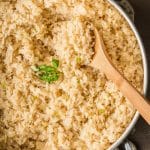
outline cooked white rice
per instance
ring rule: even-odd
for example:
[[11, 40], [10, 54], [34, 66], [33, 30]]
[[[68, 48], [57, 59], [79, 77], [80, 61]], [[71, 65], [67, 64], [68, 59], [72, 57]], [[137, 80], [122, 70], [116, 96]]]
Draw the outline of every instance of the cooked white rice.
[[[0, 0], [0, 149], [5, 150], [103, 150], [107, 149], [120, 137], [131, 121], [135, 113], [133, 106], [128, 101], [118, 90], [113, 83], [106, 78], [104, 74], [93, 68], [88, 67], [94, 53], [94, 36], [92, 31], [94, 26], [100, 30], [110, 57], [115, 65], [124, 75], [138, 90], [142, 90], [143, 76], [142, 60], [138, 44], [134, 35], [129, 26], [122, 16], [105, 0], [13, 0]], [[53, 57], [60, 61], [59, 71], [63, 73], [59, 80], [51, 84], [46, 83], [37, 77], [30, 66], [44, 64], [49, 65]]]

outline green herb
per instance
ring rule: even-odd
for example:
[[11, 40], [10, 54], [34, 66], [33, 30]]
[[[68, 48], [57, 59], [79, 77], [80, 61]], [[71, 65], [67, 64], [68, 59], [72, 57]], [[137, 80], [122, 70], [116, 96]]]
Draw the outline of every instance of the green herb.
[[1, 84], [0, 84], [2, 88], [2, 89], [6, 89], [6, 83], [5, 82], [1, 82]]
[[100, 109], [99, 112], [101, 114], [102, 114], [106, 111], [104, 109]]
[[55, 59], [52, 59], [52, 63], [53, 67], [58, 68], [59, 64], [59, 61]]
[[33, 96], [33, 100], [37, 100], [39, 98], [37, 96]]
[[77, 83], [80, 84], [80, 79], [77, 79]]
[[53, 114], [53, 117], [60, 118], [60, 116], [59, 112], [55, 111]]
[[49, 73], [47, 72], [52, 72], [56, 71], [56, 68], [50, 66], [44, 65], [42, 65], [38, 67], [38, 70], [42, 72]]
[[56, 81], [59, 79], [59, 72], [54, 72], [52, 73], [39, 75], [40, 79], [49, 83], [53, 83], [51, 82]]
[[81, 58], [79, 57], [77, 57], [76, 60], [77, 63], [80, 63], [81, 62]]
[[32, 66], [31, 68], [35, 73], [36, 71], [39, 78], [40, 79], [46, 82], [51, 83], [58, 80], [61, 73], [61, 72], [58, 71], [59, 61], [55, 59], [53, 59], [52, 62], [52, 66], [43, 65], [37, 66]]

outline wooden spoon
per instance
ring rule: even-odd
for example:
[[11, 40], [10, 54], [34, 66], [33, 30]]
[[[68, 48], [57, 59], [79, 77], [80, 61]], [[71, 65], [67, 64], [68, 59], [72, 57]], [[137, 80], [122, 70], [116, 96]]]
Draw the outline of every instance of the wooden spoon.
[[139, 112], [148, 123], [150, 126], [150, 105], [138, 91], [123, 77], [111, 62], [111, 61], [106, 51], [106, 49], [102, 38], [99, 33], [96, 27], [94, 31], [96, 40], [95, 47], [95, 54], [93, 58], [93, 60], [90, 65], [92, 67], [99, 69], [105, 74], [107, 78], [115, 83], [118, 88], [122, 93], [133, 105]]

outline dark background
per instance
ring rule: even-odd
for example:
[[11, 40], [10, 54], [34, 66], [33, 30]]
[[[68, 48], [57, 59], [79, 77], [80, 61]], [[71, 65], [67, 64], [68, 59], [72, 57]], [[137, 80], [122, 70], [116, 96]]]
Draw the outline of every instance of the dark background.
[[[150, 0], [129, 0], [129, 1], [133, 7], [135, 11], [135, 24], [143, 40], [145, 46], [147, 59], [148, 61], [149, 75], [150, 77]], [[141, 117], [135, 127], [136, 130], [129, 136], [129, 140], [130, 139], [137, 145], [138, 149], [139, 150], [150, 150], [150, 126], [146, 124], [146, 123]], [[150, 100], [150, 83], [149, 85], [147, 95], [147, 96]]]

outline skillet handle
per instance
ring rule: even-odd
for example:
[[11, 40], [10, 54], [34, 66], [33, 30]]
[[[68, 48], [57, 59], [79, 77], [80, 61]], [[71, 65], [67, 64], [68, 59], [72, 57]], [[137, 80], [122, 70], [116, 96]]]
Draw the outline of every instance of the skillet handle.
[[122, 143], [120, 147], [115, 149], [116, 150], [137, 150], [137, 148], [134, 143], [128, 140], [126, 140], [123, 144]]

